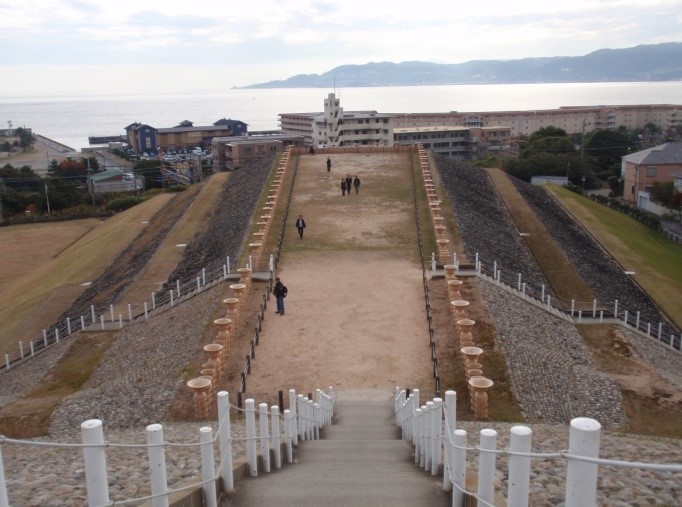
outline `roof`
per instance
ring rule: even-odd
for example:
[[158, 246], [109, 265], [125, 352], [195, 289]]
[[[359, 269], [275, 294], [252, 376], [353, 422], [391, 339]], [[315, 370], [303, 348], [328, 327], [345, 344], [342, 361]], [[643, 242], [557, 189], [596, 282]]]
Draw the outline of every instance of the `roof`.
[[394, 127], [393, 130], [394, 134], [411, 133], [438, 132], [465, 131], [471, 130], [471, 127], [459, 126], [424, 126], [420, 127]]
[[647, 149], [622, 157], [624, 161], [637, 165], [644, 164], [658, 165], [665, 164], [682, 164], [682, 142], [670, 142]]
[[102, 172], [91, 174], [90, 179], [94, 182], [98, 182], [100, 181], [117, 177], [122, 177], [123, 172], [117, 169], [113, 169], [111, 170], [107, 170]]
[[205, 126], [183, 127], [162, 128], [156, 129], [159, 134], [175, 132], [181, 132], [204, 131], [230, 131], [231, 127], [223, 125], [216, 126], [212, 125], [210, 126]]

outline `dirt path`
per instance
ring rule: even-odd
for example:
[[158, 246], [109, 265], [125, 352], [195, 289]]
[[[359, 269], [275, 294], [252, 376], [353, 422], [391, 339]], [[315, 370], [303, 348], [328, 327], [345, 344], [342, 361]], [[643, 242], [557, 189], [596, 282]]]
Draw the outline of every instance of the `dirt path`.
[[[247, 381], [247, 394], [258, 398], [291, 388], [304, 392], [333, 385], [341, 397], [369, 399], [389, 397], [395, 386], [428, 388], [433, 385], [420, 267], [417, 263], [416, 235], [411, 195], [410, 158], [408, 154], [332, 155], [334, 166], [330, 174], [325, 169], [326, 155], [301, 156], [290, 211], [290, 218], [279, 265], [279, 275], [289, 290], [284, 317], [275, 314], [274, 301], [269, 310], [253, 370]], [[359, 194], [341, 196], [340, 179], [348, 173], [358, 176], [362, 183]], [[299, 239], [293, 224], [298, 214], [303, 214], [307, 225], [304, 239]]]

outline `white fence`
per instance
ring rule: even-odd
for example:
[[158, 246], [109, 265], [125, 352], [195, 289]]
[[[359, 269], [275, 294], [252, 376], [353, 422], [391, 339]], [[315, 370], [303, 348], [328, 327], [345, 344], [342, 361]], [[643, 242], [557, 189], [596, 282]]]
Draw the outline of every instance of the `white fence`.
[[[479, 445], [472, 448], [466, 445], [467, 431], [457, 428], [456, 409], [456, 392], [446, 391], [444, 401], [439, 397], [420, 405], [420, 392], [417, 388], [407, 396], [406, 390], [395, 389], [395, 404], [396, 424], [401, 428], [403, 440], [412, 441], [415, 449], [415, 462], [433, 475], [443, 474], [443, 485], [446, 491], [452, 491], [452, 507], [463, 507], [466, 495], [476, 498], [478, 506], [495, 506], [495, 479], [497, 454], [509, 455], [509, 469], [507, 503], [508, 507], [525, 507], [529, 505], [531, 459], [562, 459], [566, 461], [565, 507], [583, 507], [596, 505], [598, 466], [604, 465], [663, 471], [682, 472], [682, 464], [652, 464], [599, 459], [601, 425], [597, 420], [586, 418], [576, 418], [571, 421], [568, 450], [561, 450], [551, 453], [531, 453], [531, 429], [525, 426], [513, 426], [510, 430], [510, 449], [496, 449], [497, 431], [490, 429], [481, 429]], [[475, 452], [478, 456], [478, 478], [476, 491], [466, 489], [467, 452]]]
[[[201, 488], [203, 492], [203, 506], [217, 507], [217, 479], [221, 480], [223, 491], [234, 489], [233, 452], [232, 445], [235, 440], [241, 440], [232, 435], [230, 409], [244, 412], [246, 427], [246, 447], [248, 476], [257, 477], [259, 470], [258, 462], [260, 454], [261, 470], [266, 473], [282, 466], [282, 443], [287, 463], [293, 463], [293, 448], [299, 441], [318, 439], [320, 428], [331, 423], [334, 404], [334, 393], [331, 386], [328, 391], [316, 390], [315, 400], [308, 399], [293, 389], [289, 389], [289, 409], [283, 411], [283, 425], [280, 421], [280, 408], [275, 405], [268, 408], [266, 402], [258, 405], [258, 427], [256, 423], [256, 408], [254, 399], [247, 399], [243, 411], [230, 404], [228, 392], [224, 391], [218, 392], [218, 427], [216, 431], [207, 426], [199, 428], [199, 442], [173, 443], [164, 440], [162, 424], [152, 424], [146, 427], [147, 444], [112, 443], [105, 440], [102, 421], [98, 419], [87, 420], [81, 424], [82, 444], [55, 443], [32, 440], [19, 440], [0, 436], [0, 507], [6, 507], [19, 504], [16, 500], [12, 501], [6, 485], [5, 471], [2, 459], [2, 448], [8, 446], [42, 446], [62, 448], [82, 448], [88, 506], [130, 505], [151, 500], [153, 507], [168, 507], [170, 495], [183, 491]], [[106, 453], [108, 448], [144, 448], [148, 449], [150, 496], [111, 501], [108, 482]], [[197, 447], [201, 456], [201, 481], [176, 489], [168, 488], [165, 448], [172, 447]], [[219, 465], [215, 467], [214, 444], [218, 445], [220, 454]]]
[[[605, 302], [596, 300], [590, 301], [563, 300], [556, 297], [552, 297], [548, 288], [543, 285], [539, 287], [534, 287], [525, 282], [521, 273], [515, 274], [503, 271], [497, 261], [493, 261], [486, 266], [477, 251], [474, 262], [474, 273], [468, 273], [491, 281], [510, 292], [530, 302], [536, 302], [538, 306], [555, 315], [572, 321], [578, 324], [599, 323], [616, 323], [655, 340], [677, 352], [682, 351], [682, 332], [669, 324], [661, 321], [655, 322], [645, 322], [642, 311], [624, 308], [618, 300]], [[436, 270], [435, 254], [432, 254], [432, 271]], [[453, 265], [459, 266], [456, 253], [453, 257]], [[463, 274], [457, 270], [458, 275]]]

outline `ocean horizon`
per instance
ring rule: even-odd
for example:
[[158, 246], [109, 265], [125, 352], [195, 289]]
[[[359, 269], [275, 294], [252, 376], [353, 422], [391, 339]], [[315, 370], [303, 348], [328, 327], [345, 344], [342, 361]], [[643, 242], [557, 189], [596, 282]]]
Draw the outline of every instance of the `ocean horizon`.
[[0, 128], [6, 128], [11, 121], [13, 128], [22, 127], [31, 128], [34, 132], [79, 150], [88, 146], [88, 136], [123, 135], [125, 127], [135, 121], [159, 128], [172, 127], [187, 119], [197, 125], [210, 125], [224, 117], [248, 123], [249, 131], [279, 130], [278, 115], [282, 113], [321, 112], [326, 94], [335, 92], [345, 111], [374, 111], [393, 114], [399, 113], [514, 111], [580, 106], [656, 104], [682, 104], [682, 81], [663, 82], [518, 84], [514, 85], [463, 85], [342, 88], [335, 89], [312, 88], [250, 89], [237, 88], [216, 91], [160, 94], [100, 94], [69, 96], [30, 96], [0, 97]]

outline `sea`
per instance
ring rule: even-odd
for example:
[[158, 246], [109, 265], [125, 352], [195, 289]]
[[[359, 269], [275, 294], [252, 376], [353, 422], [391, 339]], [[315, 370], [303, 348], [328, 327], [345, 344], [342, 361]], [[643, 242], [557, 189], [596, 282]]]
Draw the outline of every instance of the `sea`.
[[167, 94], [121, 94], [74, 96], [0, 97], [0, 129], [20, 127], [30, 128], [37, 133], [78, 150], [88, 146], [88, 136], [123, 135], [126, 125], [138, 122], [161, 128], [172, 127], [187, 119], [197, 126], [210, 125], [223, 117], [248, 123], [249, 131], [278, 130], [278, 113], [321, 112], [328, 93], [336, 93], [345, 111], [375, 111], [383, 113], [515, 111], [519, 110], [548, 109], [571, 106], [655, 104], [682, 104], [682, 81], [668, 82], [583, 83], [426, 86], [388, 87], [265, 89], [229, 89], [206, 92]]

